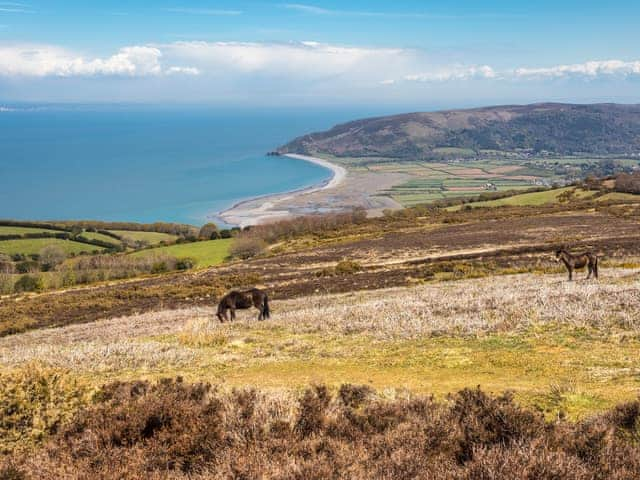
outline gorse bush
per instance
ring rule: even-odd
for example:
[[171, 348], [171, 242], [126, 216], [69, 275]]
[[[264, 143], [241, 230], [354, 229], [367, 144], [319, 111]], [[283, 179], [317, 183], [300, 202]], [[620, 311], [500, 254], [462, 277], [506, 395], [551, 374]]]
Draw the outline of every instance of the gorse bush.
[[197, 261], [193, 258], [189, 257], [187, 257], [183, 258], [177, 259], [176, 265], [176, 269], [179, 270], [188, 270], [193, 268], [197, 265]]
[[335, 397], [325, 385], [309, 388], [297, 400], [287, 396], [269, 397], [251, 389], [223, 393], [205, 384], [186, 385], [179, 379], [151, 384], [147, 382], [116, 383], [103, 388], [94, 399], [96, 405], [81, 409], [73, 420], [53, 430], [49, 441], [38, 451], [25, 455], [16, 453], [6, 458], [4, 470], [30, 478], [60, 478], [73, 471], [73, 478], [203, 478], [324, 479], [328, 478], [449, 479], [631, 479], [640, 477], [640, 447], [638, 443], [640, 411], [640, 401], [626, 403], [605, 414], [577, 423], [562, 421], [547, 423], [540, 413], [518, 407], [510, 395], [492, 397], [477, 389], [464, 389], [441, 404], [428, 397], [381, 400], [367, 387], [344, 385]]
[[16, 293], [29, 292], [35, 292], [43, 290], [45, 286], [42, 277], [34, 275], [23, 275], [15, 282], [14, 286], [14, 290]]
[[2, 387], [0, 394], [0, 455], [37, 443], [47, 436], [56, 432], [63, 422], [70, 420], [81, 406], [88, 404], [89, 400], [87, 390], [64, 372], [52, 369], [43, 368], [37, 364], [33, 364], [14, 372], [0, 372], [0, 383]]

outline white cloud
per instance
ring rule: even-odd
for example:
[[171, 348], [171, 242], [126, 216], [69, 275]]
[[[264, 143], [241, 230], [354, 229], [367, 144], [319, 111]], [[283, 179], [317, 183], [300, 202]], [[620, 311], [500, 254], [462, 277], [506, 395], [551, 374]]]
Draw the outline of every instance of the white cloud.
[[[87, 76], [127, 76], [131, 77], [157, 75], [164, 73], [160, 60], [163, 54], [158, 48], [147, 46], [138, 46], [124, 47], [110, 57], [89, 59], [59, 47], [46, 45], [35, 46], [29, 45], [0, 46], [0, 76], [16, 76], [45, 77], [49, 76], [62, 77]], [[195, 74], [197, 69], [189, 67], [168, 67], [167, 72], [172, 74], [179, 73]]]
[[187, 75], [200, 75], [200, 70], [196, 68], [192, 67], [182, 67], [172, 66], [174, 67], [170, 67], [164, 72], [168, 75], [182, 74]]
[[453, 65], [455, 66], [438, 67], [428, 72], [423, 73], [406, 75], [403, 80], [414, 82], [444, 82], [454, 80], [485, 79], [494, 79], [498, 76], [492, 67], [486, 65], [480, 66], [473, 66]]
[[252, 43], [240, 42], [176, 42], [171, 44], [158, 46], [168, 58], [176, 58], [194, 65], [202, 71], [214, 75], [251, 74], [273, 76], [291, 75], [297, 77], [333, 77], [341, 75], [358, 76], [369, 74], [379, 75], [383, 68], [399, 67], [408, 62], [409, 52], [400, 49], [382, 48], [348, 47], [312, 42], [305, 42], [285, 44]]
[[579, 77], [594, 78], [599, 77], [640, 75], [640, 61], [632, 61], [628, 62], [617, 60], [608, 60], [604, 61], [591, 61], [579, 64], [561, 65], [545, 68], [519, 68], [513, 71], [513, 75], [518, 78], [550, 78]]
[[499, 81], [524, 82], [536, 79], [551, 80], [557, 78], [600, 78], [640, 76], [640, 61], [607, 60], [539, 68], [497, 69], [485, 64], [451, 64], [435, 63], [425, 51], [407, 49], [342, 46], [309, 41], [291, 43], [225, 42], [182, 41], [173, 43], [126, 46], [108, 57], [94, 57], [50, 45], [0, 45], [0, 77], [89, 77], [108, 76], [131, 77], [172, 77], [171, 83], [176, 84], [181, 76], [199, 76], [205, 79], [201, 86], [233, 93], [259, 92], [263, 94], [282, 93], [307, 89], [329, 95], [338, 92], [355, 92], [367, 89], [372, 91], [393, 85], [405, 88], [388, 89], [390, 92], [419, 91], [422, 83], [440, 84], [446, 87], [447, 82]]

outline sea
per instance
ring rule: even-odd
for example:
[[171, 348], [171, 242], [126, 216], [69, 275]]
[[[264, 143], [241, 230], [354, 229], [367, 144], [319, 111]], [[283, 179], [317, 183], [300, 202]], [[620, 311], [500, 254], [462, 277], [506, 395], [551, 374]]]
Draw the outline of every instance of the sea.
[[240, 108], [200, 106], [118, 105], [0, 105], [0, 219], [43, 220], [89, 219], [94, 220], [148, 222], [162, 221], [200, 225], [210, 221], [220, 222], [216, 214], [240, 201], [259, 196], [296, 190], [321, 183], [332, 175], [329, 169], [304, 161], [265, 154], [300, 135], [329, 128], [338, 123], [382, 113], [374, 109]]

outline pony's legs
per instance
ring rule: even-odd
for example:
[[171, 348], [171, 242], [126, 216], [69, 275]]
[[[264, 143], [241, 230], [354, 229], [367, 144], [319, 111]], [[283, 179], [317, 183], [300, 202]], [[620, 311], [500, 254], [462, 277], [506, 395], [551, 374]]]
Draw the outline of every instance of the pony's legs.
[[593, 271], [593, 268], [591, 264], [589, 264], [588, 269], [588, 274], [586, 278], [588, 280], [590, 279]]
[[228, 320], [227, 317], [227, 310], [226, 308], [216, 314], [220, 322], [223, 323]]
[[569, 268], [569, 281], [572, 281], [573, 271], [573, 269]]
[[230, 307], [230, 312], [232, 322], [233, 321], [235, 321], [236, 317], [235, 310], [236, 309], [232, 307], [231, 309]]

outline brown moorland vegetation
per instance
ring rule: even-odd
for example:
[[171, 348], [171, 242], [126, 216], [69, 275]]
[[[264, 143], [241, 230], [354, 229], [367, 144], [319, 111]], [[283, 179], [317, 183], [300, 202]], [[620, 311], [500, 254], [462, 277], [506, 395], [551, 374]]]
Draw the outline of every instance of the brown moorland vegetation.
[[640, 401], [626, 402], [603, 414], [573, 424], [561, 419], [548, 423], [540, 413], [520, 407], [508, 393], [493, 397], [478, 389], [463, 389], [442, 403], [428, 397], [410, 396], [384, 400], [367, 386], [342, 385], [336, 395], [323, 385], [311, 387], [297, 397], [268, 395], [252, 388], [223, 392], [207, 384], [186, 384], [179, 379], [156, 382], [113, 383], [101, 389], [95, 396], [93, 405], [81, 410], [73, 419], [60, 425], [53, 437], [40, 449], [6, 457], [0, 469], [0, 479], [100, 478], [107, 479], [141, 478], [274, 479], [378, 478], [399, 479], [475, 479], [494, 478], [590, 480], [595, 479], [631, 479], [640, 477]]
[[[640, 255], [640, 205], [632, 203], [576, 203], [535, 207], [507, 207], [450, 212], [425, 207], [404, 210], [380, 218], [364, 219], [348, 214], [337, 220], [301, 220], [281, 223], [276, 227], [258, 228], [245, 233], [248, 237], [262, 239], [262, 234], [281, 240], [266, 254], [246, 261], [229, 264], [194, 273], [170, 274], [149, 278], [29, 296], [0, 298], [0, 335], [46, 326], [82, 322], [140, 312], [197, 305], [213, 305], [218, 294], [229, 288], [246, 288], [259, 283], [268, 288], [273, 299], [285, 299], [317, 293], [333, 293], [411, 285], [416, 282], [435, 281], [441, 278], [461, 278], [503, 273], [554, 272], [559, 268], [550, 255], [559, 245], [578, 250], [588, 248], [600, 254], [605, 266], [631, 262]], [[326, 280], [326, 274], [343, 261], [357, 262], [362, 268]]]

